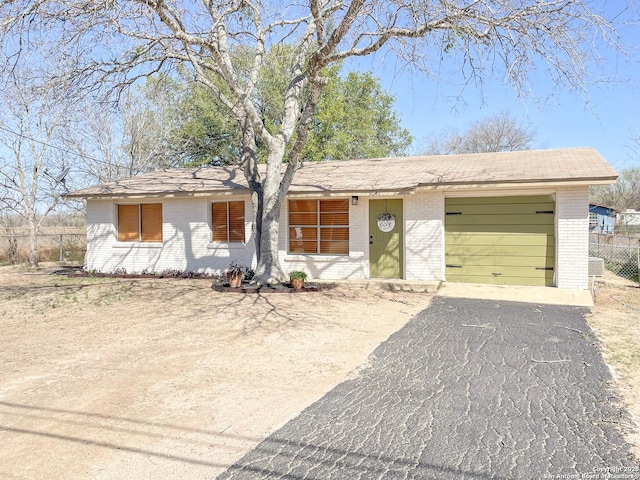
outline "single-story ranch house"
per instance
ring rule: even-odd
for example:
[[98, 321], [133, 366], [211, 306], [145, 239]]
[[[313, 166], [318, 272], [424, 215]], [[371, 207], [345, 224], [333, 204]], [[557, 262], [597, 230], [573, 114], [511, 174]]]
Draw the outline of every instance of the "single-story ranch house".
[[[427, 156], [307, 163], [297, 172], [281, 212], [280, 257], [284, 272], [301, 269], [317, 279], [361, 279], [383, 277], [400, 279], [524, 285], [542, 285], [573, 289], [588, 289], [589, 186], [616, 182], [617, 174], [598, 152], [590, 148], [563, 149], [441, 156]], [[220, 274], [234, 259], [246, 265], [256, 264], [249, 191], [241, 169], [232, 166], [163, 170], [74, 192], [69, 197], [87, 199], [87, 247], [86, 268], [91, 271], [161, 272], [168, 269]]]

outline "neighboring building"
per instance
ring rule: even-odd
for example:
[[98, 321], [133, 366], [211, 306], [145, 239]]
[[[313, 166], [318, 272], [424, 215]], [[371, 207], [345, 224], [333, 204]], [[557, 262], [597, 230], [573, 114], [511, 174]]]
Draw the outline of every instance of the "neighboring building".
[[593, 203], [589, 203], [589, 231], [593, 233], [614, 233], [616, 223], [616, 219], [618, 211], [615, 208], [603, 205]]
[[619, 225], [627, 231], [635, 231], [640, 232], [640, 211], [632, 209], [628, 209], [622, 212], [619, 212], [618, 219]]
[[[614, 183], [618, 174], [593, 148], [568, 149], [307, 163], [297, 172], [281, 211], [280, 259], [285, 272], [304, 268], [312, 278], [339, 279], [391, 278], [501, 284], [544, 285], [575, 289], [588, 288], [588, 266], [589, 186]], [[252, 213], [249, 191], [241, 169], [234, 167], [202, 168], [165, 170], [78, 191], [68, 196], [87, 199], [87, 269], [106, 272], [122, 269], [132, 272], [174, 269], [215, 273], [222, 272], [232, 260], [255, 265]]]

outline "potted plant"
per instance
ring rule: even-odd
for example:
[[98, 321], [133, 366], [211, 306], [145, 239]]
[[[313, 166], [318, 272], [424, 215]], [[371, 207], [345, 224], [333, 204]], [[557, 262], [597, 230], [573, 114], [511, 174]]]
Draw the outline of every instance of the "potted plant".
[[242, 281], [245, 270], [244, 266], [235, 261], [233, 261], [225, 271], [230, 287], [235, 288], [239, 287]]
[[296, 270], [289, 273], [291, 287], [295, 289], [302, 289], [307, 276], [306, 272], [302, 270]]

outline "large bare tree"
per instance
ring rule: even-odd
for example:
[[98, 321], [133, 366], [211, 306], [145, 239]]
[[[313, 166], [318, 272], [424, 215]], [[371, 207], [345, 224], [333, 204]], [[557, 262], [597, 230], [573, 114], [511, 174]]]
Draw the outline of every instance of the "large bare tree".
[[99, 105], [86, 99], [75, 103], [73, 128], [66, 131], [64, 140], [66, 148], [74, 154], [74, 159], [83, 159], [74, 170], [76, 183], [85, 186], [90, 184], [111, 182], [168, 166], [174, 149], [169, 143], [177, 136], [173, 133], [178, 129], [180, 119], [176, 116], [176, 109], [170, 103], [174, 100], [163, 89], [159, 82], [151, 80], [142, 89], [135, 89], [122, 98], [118, 105]]
[[506, 111], [471, 123], [467, 129], [463, 131], [454, 128], [450, 128], [435, 135], [430, 139], [425, 153], [431, 155], [438, 155], [497, 152], [524, 150], [530, 149], [534, 138], [534, 133], [531, 127], [523, 124]]
[[[278, 236], [280, 208], [297, 169], [308, 132], [324, 84], [323, 71], [330, 64], [387, 50], [423, 71], [440, 62], [443, 55], [452, 57], [460, 66], [460, 75], [480, 77], [497, 74], [518, 88], [525, 87], [529, 71], [544, 64], [554, 79], [576, 89], [586, 84], [587, 62], [597, 56], [597, 50], [604, 44], [617, 42], [610, 23], [598, 12], [592, 11], [587, 0], [306, 0], [299, 2], [244, 0], [95, 0], [13, 0], [0, 3], [0, 26], [5, 49], [13, 49], [13, 62], [21, 59], [20, 51], [34, 45], [38, 48], [54, 48], [77, 58], [74, 78], [94, 88], [109, 86], [112, 93], [148, 74], [180, 64], [188, 65], [195, 80], [212, 91], [238, 124], [242, 133], [240, 162], [251, 190], [255, 219], [258, 282], [270, 282], [284, 279], [278, 258]], [[266, 52], [276, 44], [290, 44], [280, 123], [275, 126], [265, 124], [256, 103], [258, 82], [265, 65]], [[257, 169], [257, 139], [266, 146], [268, 160], [264, 170]], [[237, 62], [235, 52], [242, 49], [251, 53], [249, 61]]]
[[28, 230], [29, 245], [28, 262], [29, 266], [37, 266], [39, 261], [37, 238], [41, 224], [48, 214], [54, 210], [59, 203], [68, 171], [65, 162], [65, 157], [59, 142], [62, 130], [67, 126], [66, 105], [61, 96], [55, 94], [53, 89], [44, 88], [32, 82], [34, 72], [27, 69], [15, 69], [6, 81], [1, 91], [0, 97], [3, 107], [0, 113], [0, 207], [15, 220], [16, 216], [26, 223]]

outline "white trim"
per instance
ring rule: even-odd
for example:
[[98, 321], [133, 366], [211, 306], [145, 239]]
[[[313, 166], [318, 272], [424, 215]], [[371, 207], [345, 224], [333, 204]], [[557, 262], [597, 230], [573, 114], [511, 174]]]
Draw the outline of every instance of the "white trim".
[[473, 190], [463, 191], [444, 191], [444, 198], [462, 198], [485, 197], [502, 197], [523, 196], [554, 195], [554, 202], [558, 188], [540, 187], [541, 188], [516, 189], [512, 188], [506, 189], [486, 189], [474, 191]]
[[291, 254], [286, 254], [288, 255], [284, 258], [284, 262], [302, 262], [306, 261], [310, 259], [317, 263], [323, 262], [330, 263], [334, 263], [338, 262], [347, 263], [349, 262], [351, 258], [359, 258], [355, 256], [345, 255], [336, 255], [314, 254], [303, 255]]
[[122, 241], [118, 241], [118, 243], [111, 246], [114, 249], [132, 249], [130, 248], [139, 249], [161, 249], [163, 246], [162, 242], [148, 242], [134, 241], [128, 242]]

